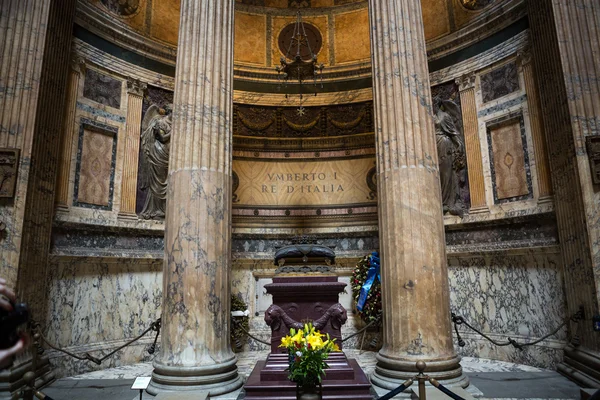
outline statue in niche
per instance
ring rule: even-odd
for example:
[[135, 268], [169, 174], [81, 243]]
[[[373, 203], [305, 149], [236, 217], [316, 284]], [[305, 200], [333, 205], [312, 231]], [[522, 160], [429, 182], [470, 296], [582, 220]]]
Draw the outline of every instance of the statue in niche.
[[461, 171], [463, 171], [466, 165], [466, 158], [462, 136], [457, 127], [457, 123], [460, 118], [460, 111], [458, 105], [450, 100], [442, 100], [439, 96], [434, 99], [434, 117], [437, 147], [438, 153], [443, 206], [444, 214], [448, 213], [462, 217], [465, 211], [465, 205], [461, 197]]
[[470, 10], [480, 10], [484, 8], [493, 2], [495, 0], [460, 0], [461, 4], [466, 8]]
[[141, 161], [142, 177], [141, 188], [148, 191], [145, 203], [140, 214], [144, 219], [155, 219], [164, 218], [165, 214], [167, 189], [168, 167], [172, 126], [172, 112], [170, 104], [162, 108], [154, 104], [147, 111], [142, 122], [142, 133], [141, 137], [142, 157]]
[[139, 0], [102, 0], [103, 5], [108, 9], [113, 12], [119, 15], [124, 16], [130, 16], [135, 13], [136, 13], [139, 7]]

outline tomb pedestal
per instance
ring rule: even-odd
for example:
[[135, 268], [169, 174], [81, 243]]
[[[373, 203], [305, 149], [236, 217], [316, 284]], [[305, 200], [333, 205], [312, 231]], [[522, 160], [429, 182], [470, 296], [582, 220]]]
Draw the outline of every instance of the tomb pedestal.
[[[287, 378], [288, 359], [287, 350], [278, 347], [281, 342], [281, 338], [289, 333], [289, 329], [301, 327], [305, 322], [312, 322], [321, 332], [329, 334], [331, 338], [335, 338], [341, 349], [341, 326], [347, 321], [346, 311], [338, 302], [339, 293], [343, 291], [346, 284], [337, 281], [337, 277], [310, 276], [312, 277], [296, 277], [274, 278], [273, 283], [265, 286], [267, 292], [273, 296], [273, 304], [265, 313], [265, 320], [272, 330], [271, 352], [265, 361], [259, 361], [249, 377], [244, 388], [247, 400], [261, 400], [272, 399], [291, 400], [296, 398], [296, 385]], [[354, 359], [348, 359], [343, 352], [331, 353], [327, 361], [329, 366], [323, 379], [323, 399], [331, 400], [338, 399], [372, 399], [369, 380]]]

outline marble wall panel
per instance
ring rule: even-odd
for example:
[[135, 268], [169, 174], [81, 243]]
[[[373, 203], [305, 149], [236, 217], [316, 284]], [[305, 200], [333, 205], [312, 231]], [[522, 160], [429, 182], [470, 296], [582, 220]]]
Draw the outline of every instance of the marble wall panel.
[[517, 70], [517, 66], [515, 62], [510, 62], [481, 76], [481, 88], [484, 102], [488, 102], [502, 97], [519, 90], [519, 78]]
[[83, 96], [91, 100], [113, 108], [119, 109], [121, 104], [122, 82], [109, 76], [99, 72], [91, 68], [87, 68], [85, 76], [85, 80], [83, 92]]
[[114, 191], [114, 179], [116, 163], [117, 134], [118, 128], [94, 122], [83, 118], [80, 123], [79, 146], [77, 156], [77, 163], [75, 179], [74, 205], [79, 206], [111, 210]]
[[[533, 251], [527, 252], [510, 252], [475, 255], [460, 257], [449, 257], [449, 270], [451, 309], [458, 315], [462, 316], [471, 324], [486, 333], [491, 333], [495, 340], [506, 342], [509, 337], [521, 343], [533, 341], [553, 331], [563, 322], [566, 316], [566, 309], [561, 261], [557, 249], [543, 253]], [[540, 344], [521, 351], [515, 349], [511, 346], [503, 347], [492, 346], [479, 336], [461, 326], [460, 333], [466, 332], [464, 336], [467, 345], [460, 349], [463, 355], [491, 358], [549, 368], [553, 368], [562, 358], [561, 348], [566, 344], [566, 327]]]
[[[162, 260], [153, 259], [53, 256], [48, 276], [49, 292], [49, 310], [45, 324], [48, 340], [79, 354], [90, 350], [95, 357], [107, 353], [143, 331], [160, 314], [162, 286]], [[449, 278], [452, 310], [497, 340], [506, 342], [509, 337], [521, 342], [532, 341], [550, 332], [562, 322], [566, 314], [562, 280], [562, 272], [556, 248], [547, 247], [545, 251], [515, 251], [493, 252], [449, 257]], [[262, 339], [269, 339], [270, 332], [264, 323], [262, 311], [271, 301], [264, 294], [264, 285], [274, 273], [275, 267], [263, 252], [257, 254], [261, 259], [248, 259], [248, 252], [243, 255], [238, 250], [271, 251], [276, 245], [276, 241], [250, 240], [234, 241], [235, 253], [231, 277], [232, 293], [247, 303], [251, 316], [251, 333]], [[510, 347], [498, 347], [491, 345], [480, 337], [460, 329], [467, 346], [458, 349], [463, 355], [496, 359], [552, 369], [560, 359], [566, 338], [565, 330], [535, 346], [520, 351]], [[49, 352], [51, 361], [60, 376], [72, 375], [109, 367], [146, 361], [152, 358], [145, 350], [152, 340], [151, 334], [139, 344], [116, 354], [99, 367], [91, 363], [74, 361], [58, 353]], [[347, 342], [345, 348], [377, 349], [381, 344], [381, 334], [376, 330], [367, 332], [364, 342], [361, 334]], [[353, 314], [349, 289], [341, 298], [348, 310], [349, 319], [342, 332], [345, 338], [361, 329], [365, 325]], [[342, 280], [347, 281], [358, 258], [339, 258], [335, 270]], [[365, 239], [348, 238], [346, 248], [355, 248], [362, 239], [362, 254], [376, 243], [365, 244]], [[251, 338], [245, 346], [245, 350], [259, 350], [265, 347]]]
[[[75, 257], [54, 257], [49, 267], [48, 278], [48, 312], [45, 324], [45, 334], [48, 340], [56, 345], [74, 350], [78, 353], [95, 350], [91, 355], [98, 357], [117, 347], [125, 341], [138, 335], [160, 316], [162, 300], [162, 260], [145, 260]], [[95, 368], [92, 363], [78, 363], [55, 353], [50, 359], [65, 371], [59, 371], [59, 375], [78, 373]], [[143, 359], [142, 348], [128, 350], [130, 354], [125, 359], [130, 362], [138, 362]], [[100, 366], [104, 368], [118, 364], [126, 352], [117, 354], [114, 358]]]
[[495, 202], [509, 199], [520, 200], [528, 197], [532, 194], [531, 181], [531, 174], [529, 168], [529, 158], [527, 150], [527, 143], [522, 115], [501, 119], [488, 124], [488, 143], [490, 147], [490, 155]]
[[[335, 55], [337, 64], [350, 62], [363, 61], [369, 62], [371, 54], [369, 27], [369, 17], [367, 8], [342, 14], [334, 15], [334, 23], [335, 27], [334, 36]], [[353, 37], [356, 39], [349, 42], [348, 37]]]
[[266, 30], [267, 19], [266, 15], [254, 14], [240, 12], [235, 12], [235, 35], [236, 39], [234, 43], [234, 52], [236, 61], [242, 64], [258, 65], [265, 66], [267, 62], [266, 60], [267, 38], [267, 28]]

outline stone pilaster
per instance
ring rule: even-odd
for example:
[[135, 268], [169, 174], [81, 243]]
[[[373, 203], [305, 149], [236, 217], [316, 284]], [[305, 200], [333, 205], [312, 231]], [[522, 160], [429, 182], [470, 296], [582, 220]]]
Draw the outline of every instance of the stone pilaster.
[[[54, 205], [57, 171], [64, 117], [64, 101], [66, 96], [73, 24], [76, 0], [65, 0], [60, 2], [49, 0], [5, 0], [0, 3], [0, 93], [0, 147], [21, 149], [15, 197], [0, 201], [0, 219], [6, 226], [6, 230], [0, 234], [0, 275], [6, 278], [11, 286], [15, 286], [19, 300], [28, 303], [33, 319], [42, 320], [46, 317], [46, 295], [47, 270]], [[7, 398], [23, 384], [21, 376], [32, 367], [27, 357], [22, 357], [12, 369], [0, 371], [0, 398]], [[42, 360], [35, 371], [42, 381], [49, 377], [47, 360]]]
[[181, 5], [181, 18], [177, 65], [166, 216], [164, 284], [161, 349], [155, 363], [149, 392], [189, 390], [204, 390], [215, 396], [232, 391], [243, 385], [237, 371], [236, 359], [229, 344], [231, 244], [231, 149], [232, 135], [231, 131], [233, 64], [233, 33], [234, 1], [210, 1], [182, 0]]
[[585, 141], [586, 136], [600, 135], [600, 56], [599, 52], [600, 10], [596, 0], [583, 0], [576, 2], [565, 0], [532, 0], [527, 2], [529, 13], [533, 67], [538, 78], [541, 109], [545, 111], [543, 121], [547, 137], [549, 160], [563, 265], [568, 314], [573, 314], [582, 306], [586, 317], [579, 325], [577, 332], [572, 331], [573, 341], [565, 350], [565, 361], [557, 367], [559, 371], [587, 387], [600, 387], [600, 334], [593, 331], [592, 317], [600, 313], [600, 203], [600, 191], [593, 184]]
[[448, 384], [468, 385], [454, 349], [451, 331], [448, 279], [438, 162], [432, 114], [431, 96], [420, 0], [370, 0], [370, 14], [375, 114], [375, 129], [377, 144], [377, 174], [379, 201], [379, 217], [384, 317], [383, 322], [383, 346], [377, 357], [377, 364], [372, 380], [375, 385], [388, 389], [394, 388], [417, 372], [415, 363], [421, 360], [427, 362], [429, 375]]
[[79, 84], [81, 77], [85, 70], [85, 60], [77, 57], [72, 62], [69, 74], [67, 96], [64, 110], [64, 124], [59, 163], [56, 190], [55, 203], [58, 208], [68, 209], [69, 205], [69, 188], [72, 153], [74, 132], [76, 128], [75, 120], [76, 106], [79, 90]]
[[550, 168], [548, 162], [548, 158], [545, 134], [538, 90], [532, 65], [532, 58], [529, 50], [519, 53], [519, 64], [524, 76], [525, 88], [527, 94], [529, 115], [532, 135], [537, 173], [537, 180], [539, 191], [539, 197], [541, 201], [551, 198], [552, 193], [552, 187], [550, 177]]
[[483, 169], [482, 154], [479, 135], [479, 128], [476, 103], [475, 98], [475, 90], [476, 74], [470, 74], [457, 79], [456, 82], [459, 87], [461, 103], [466, 154], [471, 205], [469, 213], [488, 212], [489, 210], [486, 201]]
[[143, 95], [147, 88], [146, 84], [134, 79], [129, 78], [127, 82], [127, 91], [128, 95], [127, 106], [127, 117], [125, 146], [121, 196], [120, 217], [132, 218], [136, 218], [136, 198], [138, 175], [138, 169], [142, 113]]

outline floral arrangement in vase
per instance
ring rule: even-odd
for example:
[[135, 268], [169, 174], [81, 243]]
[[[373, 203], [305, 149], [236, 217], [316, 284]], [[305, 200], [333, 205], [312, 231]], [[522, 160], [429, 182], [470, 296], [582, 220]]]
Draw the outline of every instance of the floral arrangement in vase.
[[330, 353], [336, 351], [340, 351], [339, 346], [335, 343], [335, 339], [330, 339], [329, 335], [323, 334], [316, 330], [312, 324], [310, 323], [304, 325], [303, 329], [296, 330], [292, 328], [289, 335], [282, 338], [280, 347], [287, 348], [289, 359], [288, 378], [297, 384], [298, 390], [297, 399], [321, 398], [317, 393], [317, 387], [321, 386], [322, 379], [325, 374], [325, 369], [329, 368], [326, 361]]

